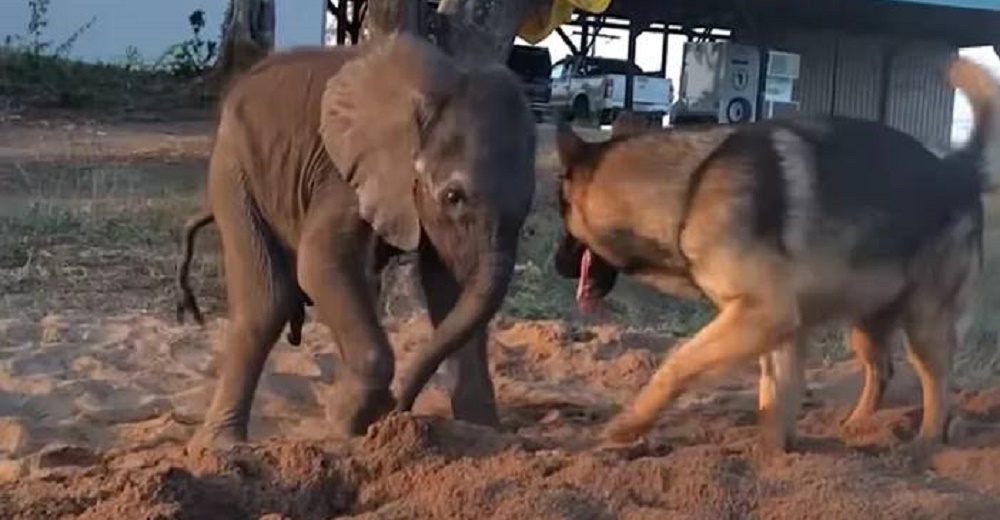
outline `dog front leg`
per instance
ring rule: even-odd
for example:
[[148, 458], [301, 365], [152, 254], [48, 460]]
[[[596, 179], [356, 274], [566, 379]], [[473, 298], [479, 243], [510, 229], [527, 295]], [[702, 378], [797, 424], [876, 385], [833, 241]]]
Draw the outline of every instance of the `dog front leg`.
[[758, 405], [763, 445], [766, 449], [784, 452], [790, 448], [795, 440], [797, 418], [802, 406], [805, 390], [803, 341], [794, 338], [783, 343], [775, 350], [760, 357], [760, 371]]
[[626, 408], [605, 429], [604, 436], [613, 442], [623, 443], [632, 442], [649, 430], [655, 421], [659, 412], [681, 395], [688, 386], [709, 371], [724, 370], [769, 353], [780, 345], [791, 342], [798, 325], [797, 315], [793, 304], [774, 304], [767, 300], [746, 298], [734, 300], [723, 306], [715, 319], [702, 329], [691, 339], [672, 352], [662, 363], [650, 381]]

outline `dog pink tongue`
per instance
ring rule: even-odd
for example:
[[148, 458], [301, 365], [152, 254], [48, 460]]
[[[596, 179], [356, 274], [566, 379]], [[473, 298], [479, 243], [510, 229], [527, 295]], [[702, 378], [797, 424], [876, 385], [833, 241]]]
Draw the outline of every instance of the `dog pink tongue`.
[[591, 264], [591, 252], [586, 248], [581, 258], [580, 271], [576, 293], [576, 299], [579, 310], [584, 313], [591, 313], [594, 309], [594, 303], [588, 294], [588, 289], [589, 271]]

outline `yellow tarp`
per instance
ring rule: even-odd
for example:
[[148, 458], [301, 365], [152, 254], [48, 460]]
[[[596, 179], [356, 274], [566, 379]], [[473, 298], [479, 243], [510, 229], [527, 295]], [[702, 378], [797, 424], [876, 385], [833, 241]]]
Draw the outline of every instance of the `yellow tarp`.
[[520, 28], [519, 36], [530, 44], [535, 44], [543, 40], [557, 28], [570, 20], [574, 7], [595, 14], [603, 13], [610, 4], [612, 0], [536, 0], [536, 5], [528, 12]]

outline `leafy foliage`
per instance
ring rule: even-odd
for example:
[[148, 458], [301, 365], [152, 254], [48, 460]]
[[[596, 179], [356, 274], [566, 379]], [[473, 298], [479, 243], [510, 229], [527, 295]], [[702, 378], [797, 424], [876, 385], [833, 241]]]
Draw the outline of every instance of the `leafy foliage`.
[[160, 63], [164, 63], [167, 70], [175, 76], [183, 78], [190, 78], [200, 76], [212, 67], [217, 55], [218, 45], [217, 41], [202, 39], [202, 32], [206, 23], [204, 10], [198, 9], [190, 14], [188, 20], [193, 34], [191, 38], [171, 46], [160, 59]]
[[80, 27], [62, 42], [56, 42], [46, 38], [50, 0], [27, 0], [29, 14], [24, 34], [6, 36], [0, 49], [0, 106], [41, 108], [121, 110], [128, 111], [173, 107], [203, 107], [214, 99], [215, 94], [199, 83], [190, 81], [199, 77], [214, 63], [218, 42], [203, 39], [202, 34], [206, 22], [204, 10], [196, 10], [187, 17], [192, 30], [192, 37], [170, 47], [159, 60], [151, 64], [144, 62], [135, 46], [126, 46], [124, 62], [116, 64], [79, 62], [68, 57], [78, 39], [94, 25], [96, 17]]
[[65, 40], [56, 46], [53, 41], [43, 39], [44, 30], [48, 25], [48, 13], [51, 0], [28, 0], [29, 16], [25, 35], [7, 35], [3, 45], [8, 48], [12, 47], [32, 57], [37, 58], [56, 56], [57, 57], [66, 57], [80, 37], [93, 26], [96, 21], [96, 17], [92, 17], [89, 21], [78, 28]]

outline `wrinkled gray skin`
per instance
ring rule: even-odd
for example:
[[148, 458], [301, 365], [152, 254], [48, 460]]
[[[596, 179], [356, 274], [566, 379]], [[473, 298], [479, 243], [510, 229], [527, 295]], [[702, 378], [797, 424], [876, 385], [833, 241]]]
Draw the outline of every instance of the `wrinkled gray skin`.
[[[264, 363], [286, 322], [294, 321], [306, 298], [314, 303], [317, 318], [330, 328], [340, 351], [328, 413], [335, 436], [363, 434], [369, 424], [394, 408], [407, 411], [426, 382], [445, 359], [458, 376], [450, 397], [455, 417], [484, 425], [499, 422], [486, 357], [486, 327], [504, 299], [513, 271], [519, 234], [534, 194], [535, 127], [517, 78], [501, 65], [464, 71], [431, 44], [410, 36], [396, 36], [380, 42], [351, 48], [300, 50], [268, 57], [232, 86], [225, 100], [210, 164], [207, 198], [222, 238], [230, 323], [226, 334], [220, 377], [203, 426], [192, 441], [194, 447], [221, 447], [245, 440], [251, 404]], [[429, 343], [417, 350], [394, 398], [389, 390], [396, 364], [385, 332], [377, 318], [374, 295], [378, 273], [392, 255], [416, 250], [421, 279], [435, 331]]]

